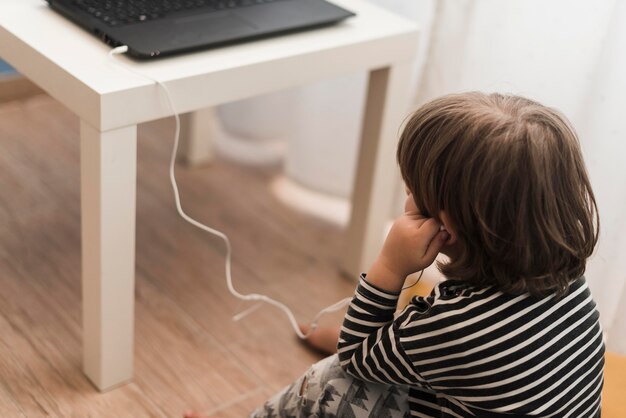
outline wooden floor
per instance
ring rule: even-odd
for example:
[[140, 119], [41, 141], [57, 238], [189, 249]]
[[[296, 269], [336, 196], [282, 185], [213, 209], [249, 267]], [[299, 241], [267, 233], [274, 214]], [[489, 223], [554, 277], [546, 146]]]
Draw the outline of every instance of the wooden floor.
[[[220, 241], [183, 222], [176, 213], [167, 174], [167, 166], [174, 128], [171, 119], [139, 127], [138, 149], [135, 381], [105, 394], [98, 393], [81, 372], [81, 350], [79, 144], [77, 117], [50, 98], [43, 95], [0, 105], [0, 417], [177, 417], [188, 408], [225, 417], [242, 417], [278, 389], [294, 379], [319, 357], [302, 347], [292, 333], [285, 318], [272, 307], [264, 307], [236, 324], [230, 317], [248, 306], [233, 299], [227, 292], [224, 280], [224, 246]], [[344, 231], [284, 207], [267, 190], [273, 171], [252, 169], [218, 161], [204, 169], [177, 168], [183, 203], [188, 213], [230, 235], [234, 250], [233, 275], [241, 292], [265, 292], [289, 303], [302, 321], [311, 317], [319, 308], [353, 293], [354, 282], [339, 275], [338, 266]], [[326, 322], [338, 322], [340, 313]]]

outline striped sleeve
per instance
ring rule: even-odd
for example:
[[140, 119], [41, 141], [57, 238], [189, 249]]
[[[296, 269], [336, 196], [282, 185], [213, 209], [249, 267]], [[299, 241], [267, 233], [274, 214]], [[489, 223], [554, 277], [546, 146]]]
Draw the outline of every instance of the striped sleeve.
[[424, 380], [414, 371], [409, 359], [400, 344], [398, 334], [398, 323], [394, 318], [399, 293], [391, 293], [383, 290], [367, 282], [365, 275], [361, 275], [355, 294], [346, 314], [341, 331], [338, 346], [338, 354], [341, 365], [348, 373], [363, 380], [389, 384], [414, 385]]

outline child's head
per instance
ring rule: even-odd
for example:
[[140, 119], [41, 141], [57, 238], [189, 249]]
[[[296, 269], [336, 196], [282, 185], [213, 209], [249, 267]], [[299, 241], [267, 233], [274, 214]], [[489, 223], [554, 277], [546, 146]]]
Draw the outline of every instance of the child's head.
[[565, 118], [558, 111], [518, 96], [472, 92], [441, 97], [422, 106], [408, 120], [400, 139], [397, 156], [403, 178], [422, 214], [445, 221], [458, 248], [450, 262], [439, 266], [445, 275], [479, 284], [496, 285], [506, 292], [517, 293], [528, 291], [537, 295], [566, 290], [568, 281], [583, 274], [586, 260], [592, 253], [598, 238], [598, 219], [596, 203], [587, 175], [576, 134]]

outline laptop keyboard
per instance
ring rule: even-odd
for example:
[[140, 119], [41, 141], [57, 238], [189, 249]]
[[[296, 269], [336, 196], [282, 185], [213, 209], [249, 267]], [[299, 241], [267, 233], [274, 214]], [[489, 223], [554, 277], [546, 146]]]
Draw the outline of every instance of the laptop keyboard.
[[275, 2], [280, 0], [72, 0], [72, 4], [110, 26], [118, 26], [138, 23], [152, 20], [176, 13], [199, 9], [203, 12], [217, 11], [251, 6], [259, 4]]

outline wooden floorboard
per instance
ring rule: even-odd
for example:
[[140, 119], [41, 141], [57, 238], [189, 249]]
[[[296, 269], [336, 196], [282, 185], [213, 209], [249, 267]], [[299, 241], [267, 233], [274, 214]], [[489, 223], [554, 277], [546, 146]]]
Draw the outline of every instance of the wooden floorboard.
[[[178, 417], [187, 409], [197, 409], [223, 418], [244, 416], [271, 394], [297, 377], [319, 356], [305, 349], [293, 334], [285, 317], [272, 307], [262, 307], [238, 323], [231, 321], [232, 315], [251, 305], [233, 299], [225, 287], [223, 242], [185, 223], [176, 215], [167, 169], [174, 125], [169, 119], [140, 126], [138, 148], [135, 381], [103, 394], [97, 392], [81, 372], [80, 259], [80, 190], [78, 120], [66, 109], [46, 95], [0, 104], [0, 336], [0, 417]], [[229, 234], [233, 247], [233, 277], [240, 292], [263, 292], [287, 302], [302, 321], [311, 318], [320, 308], [352, 293], [355, 281], [341, 276], [338, 269], [344, 233], [336, 227], [290, 209], [273, 197], [268, 187], [277, 170], [254, 169], [218, 160], [205, 168], [176, 168], [185, 210], [191, 215]], [[340, 313], [326, 322], [338, 321]]]

